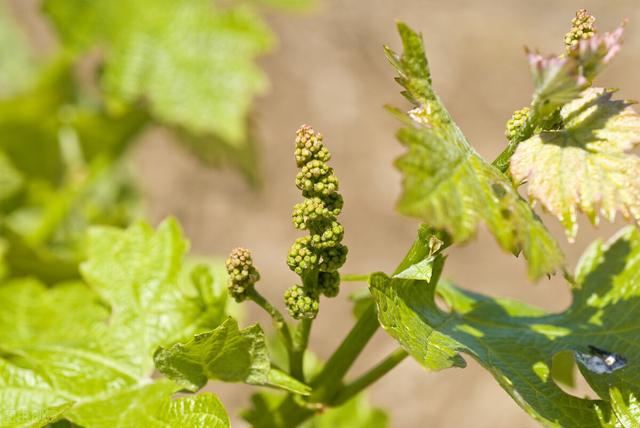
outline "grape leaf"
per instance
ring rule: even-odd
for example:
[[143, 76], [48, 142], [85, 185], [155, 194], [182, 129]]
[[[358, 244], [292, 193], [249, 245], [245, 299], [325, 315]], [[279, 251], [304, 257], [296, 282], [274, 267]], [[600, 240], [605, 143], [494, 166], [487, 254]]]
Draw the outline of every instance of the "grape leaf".
[[563, 264], [563, 256], [556, 243], [530, 208], [521, 198], [504, 175], [484, 160], [474, 151], [452, 119], [431, 87], [431, 78], [421, 36], [401, 22], [398, 26], [405, 52], [400, 56], [387, 49], [387, 56], [400, 74], [398, 82], [407, 89], [404, 94], [415, 106], [409, 113], [393, 110], [404, 124], [397, 135], [399, 141], [408, 148], [408, 152], [397, 160], [397, 165], [403, 176], [403, 191], [398, 206], [400, 211], [404, 214], [419, 218], [431, 226], [448, 231], [455, 242], [464, 242], [474, 235], [480, 222], [484, 221], [503, 248], [516, 254], [522, 251], [528, 260], [530, 277], [537, 278], [553, 271]]
[[45, 11], [52, 20], [65, 45], [79, 52], [86, 51], [97, 45], [104, 49], [104, 72], [101, 78], [102, 88], [113, 104], [127, 103], [139, 100], [146, 100], [154, 116], [162, 122], [179, 125], [197, 134], [213, 134], [233, 145], [241, 145], [246, 139], [246, 120], [254, 96], [264, 91], [267, 84], [266, 78], [254, 62], [255, 57], [267, 51], [273, 43], [271, 33], [259, 17], [250, 8], [242, 6], [225, 7], [210, 0], [131, 0], [127, 1], [99, 0], [89, 2], [82, 0], [46, 0], [44, 4]]
[[632, 428], [636, 426], [640, 420], [640, 403], [634, 394], [629, 394], [625, 397], [623, 393], [619, 389], [614, 387], [610, 391], [611, 403], [617, 419], [617, 421], [622, 428]]
[[212, 331], [197, 335], [190, 341], [184, 344], [178, 343], [167, 349], [159, 348], [154, 355], [155, 367], [170, 379], [194, 392], [205, 386], [209, 379], [218, 379], [228, 382], [244, 382], [256, 385], [269, 385], [305, 395], [311, 392], [309, 387], [271, 366], [263, 330], [257, 324], [239, 331], [237, 323], [233, 318], [228, 318], [225, 322]]
[[528, 194], [561, 221], [570, 240], [576, 237], [577, 229], [577, 210], [584, 212], [593, 223], [598, 223], [600, 210], [610, 221], [614, 220], [617, 211], [621, 211], [624, 216], [640, 223], [640, 158], [627, 152], [640, 143], [640, 116], [630, 106], [632, 102], [612, 100], [613, 91], [597, 88], [588, 88], [577, 99], [565, 104], [560, 113], [564, 126], [558, 130], [544, 131], [519, 144], [510, 162], [510, 171], [515, 181], [526, 181]]
[[[626, 228], [607, 244], [597, 241], [584, 254], [576, 270], [576, 284], [572, 291], [573, 301], [569, 309], [557, 314], [548, 314], [543, 310], [513, 300], [492, 298], [460, 289], [445, 282], [437, 283], [397, 278], [391, 278], [381, 273], [371, 276], [370, 289], [377, 304], [380, 323], [416, 360], [429, 370], [439, 370], [451, 367], [463, 367], [467, 364], [458, 352], [464, 352], [478, 361], [522, 408], [547, 426], [577, 427], [624, 426], [623, 411], [634, 418], [631, 427], [640, 424], [639, 413], [631, 410], [636, 402], [627, 400], [630, 395], [637, 397], [640, 390], [640, 320], [634, 315], [640, 306], [640, 283], [636, 280], [640, 272], [640, 232], [634, 228]], [[600, 398], [592, 400], [580, 398], [568, 394], [558, 387], [551, 376], [553, 356], [564, 351], [572, 352], [584, 377]], [[435, 292], [451, 307], [450, 313], [439, 309], [435, 302]], [[605, 370], [590, 363], [600, 358], [602, 351], [608, 356], [601, 361]], [[611, 397], [615, 387], [626, 400], [614, 401]]]
[[534, 92], [532, 106], [534, 116], [539, 120], [552, 113], [558, 108], [578, 97], [582, 90], [586, 89], [597, 75], [609, 64], [621, 48], [622, 38], [624, 27], [620, 26], [615, 31], [602, 34], [596, 33], [590, 38], [581, 40], [570, 49], [567, 55], [552, 55], [544, 56], [536, 52], [527, 51], [527, 56], [534, 85]]
[[544, 56], [537, 53], [527, 52], [527, 56], [534, 85], [534, 92], [532, 104], [534, 113], [541, 117], [547, 116], [559, 107], [579, 96], [582, 86], [580, 82], [580, 70], [579, 63], [575, 58], [564, 56]]
[[208, 395], [172, 400], [171, 396], [182, 387], [165, 379], [154, 380], [152, 355], [155, 348], [217, 326], [221, 321], [220, 302], [203, 300], [193, 285], [179, 283], [187, 276], [182, 273], [182, 260], [187, 246], [176, 223], [171, 220], [162, 224], [156, 232], [146, 225], [138, 224], [125, 231], [107, 227], [93, 229], [88, 240], [88, 260], [81, 267], [87, 283], [74, 282], [47, 288], [35, 280], [17, 280], [0, 286], [0, 385], [0, 401], [10, 409], [3, 415], [0, 426], [9, 427], [30, 425], [41, 426], [52, 419], [65, 418], [77, 424], [95, 427], [120, 427], [181, 425], [199, 427], [207, 420], [214, 426], [228, 426], [227, 416], [215, 397]]

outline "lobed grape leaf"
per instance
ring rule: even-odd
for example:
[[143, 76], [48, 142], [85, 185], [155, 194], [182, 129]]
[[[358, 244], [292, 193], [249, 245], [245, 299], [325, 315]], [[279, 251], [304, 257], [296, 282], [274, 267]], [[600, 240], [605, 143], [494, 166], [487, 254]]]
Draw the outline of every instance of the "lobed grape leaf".
[[167, 349], [159, 348], [154, 355], [155, 367], [170, 379], [194, 392], [205, 386], [209, 379], [217, 379], [228, 382], [243, 382], [256, 385], [266, 385], [280, 388], [299, 394], [307, 395], [312, 391], [309, 387], [271, 366], [263, 329], [257, 324], [239, 331], [237, 323], [233, 318], [228, 318], [225, 322], [212, 331], [197, 335], [190, 341], [184, 344], [178, 343]]
[[103, 90], [113, 105], [141, 100], [147, 101], [154, 116], [161, 121], [181, 126], [196, 134], [213, 134], [230, 144], [238, 146], [246, 141], [246, 122], [253, 97], [265, 90], [267, 83], [265, 76], [253, 62], [255, 57], [266, 52], [272, 44], [272, 35], [258, 15], [246, 6], [226, 7], [210, 0], [132, 0], [126, 1], [100, 0], [88, 2], [83, 0], [45, 0], [44, 8], [56, 27], [64, 44], [80, 53], [98, 45], [104, 52], [104, 70], [101, 80]]
[[[606, 244], [596, 241], [584, 254], [576, 270], [572, 305], [562, 313], [554, 314], [513, 300], [493, 298], [462, 290], [447, 283], [421, 280], [389, 277], [379, 272], [371, 277], [370, 290], [377, 304], [380, 323], [419, 363], [431, 371], [467, 365], [459, 352], [464, 352], [478, 361], [522, 408], [546, 426], [563, 427], [638, 426], [640, 419], [636, 398], [640, 391], [640, 320], [635, 316], [640, 306], [640, 232], [634, 228], [626, 228]], [[565, 392], [557, 386], [551, 375], [554, 356], [563, 352], [573, 353], [583, 376], [598, 395], [598, 399], [579, 398]], [[435, 301], [436, 293], [448, 303], [451, 311], [440, 310]]]
[[577, 210], [584, 212], [596, 225], [601, 211], [610, 221], [614, 220], [617, 211], [621, 211], [625, 218], [640, 222], [640, 158], [627, 152], [640, 143], [640, 116], [630, 106], [632, 102], [612, 100], [613, 91], [600, 88], [588, 88], [576, 99], [564, 105], [560, 111], [563, 127], [557, 130], [544, 131], [520, 143], [511, 159], [510, 171], [514, 180], [527, 182], [527, 191], [531, 199], [538, 202], [561, 221], [569, 238], [574, 239], [577, 233]]
[[224, 427], [229, 425], [227, 415], [215, 396], [207, 394], [173, 400], [172, 395], [182, 387], [165, 379], [154, 380], [152, 354], [156, 348], [218, 325], [224, 316], [224, 301], [204, 300], [191, 283], [185, 285], [182, 261], [187, 246], [175, 221], [168, 220], [155, 232], [147, 225], [137, 224], [125, 231], [105, 227], [92, 229], [88, 241], [88, 260], [81, 266], [86, 283], [74, 282], [47, 288], [33, 279], [16, 280], [0, 286], [0, 377], [1, 427], [42, 426], [56, 419], [65, 418], [76, 424], [89, 427], [180, 426], [207, 426]]
[[557, 244], [525, 201], [521, 199], [509, 181], [503, 174], [480, 157], [469, 144], [432, 89], [431, 78], [421, 36], [400, 22], [398, 27], [404, 48], [403, 54], [399, 56], [386, 47], [387, 57], [400, 74], [398, 81], [407, 90], [402, 94], [416, 106], [407, 114], [396, 109], [392, 110], [404, 125], [397, 134], [398, 140], [408, 148], [408, 152], [397, 160], [397, 165], [403, 176], [403, 192], [397, 207], [404, 214], [419, 218], [431, 226], [447, 231], [455, 242], [464, 242], [473, 236], [481, 222], [485, 222], [502, 248], [517, 254], [522, 251], [528, 261], [529, 275], [535, 279], [554, 271], [563, 264], [563, 256]]

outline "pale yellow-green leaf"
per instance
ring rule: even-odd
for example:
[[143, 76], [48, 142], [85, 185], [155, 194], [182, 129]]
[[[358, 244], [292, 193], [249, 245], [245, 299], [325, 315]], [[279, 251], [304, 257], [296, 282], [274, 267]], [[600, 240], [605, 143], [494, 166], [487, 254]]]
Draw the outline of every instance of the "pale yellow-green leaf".
[[35, 280], [17, 280], [0, 285], [0, 428], [42, 426], [61, 417], [81, 426], [101, 428], [158, 427], [228, 427], [227, 416], [215, 397], [207, 395], [175, 400], [171, 398], [181, 387], [175, 383], [154, 378], [152, 354], [157, 347], [217, 326], [222, 319], [224, 301], [211, 301], [216, 291], [202, 292], [202, 287], [213, 287], [213, 280], [200, 281], [200, 293], [184, 273], [183, 258], [187, 245], [175, 221], [166, 221], [155, 231], [146, 225], [137, 224], [125, 231], [104, 227], [94, 228], [88, 241], [88, 261], [81, 267], [87, 284], [75, 282], [48, 288]]
[[577, 213], [582, 210], [596, 225], [601, 213], [612, 222], [618, 210], [625, 218], [640, 222], [640, 158], [628, 152], [640, 142], [640, 117], [630, 106], [632, 102], [612, 99], [613, 92], [600, 88], [589, 88], [583, 92], [579, 98], [565, 105], [561, 110], [563, 129], [542, 132], [521, 143], [511, 159], [510, 171], [515, 181], [527, 183], [527, 191], [531, 199], [538, 202], [561, 221], [570, 239], [574, 238], [577, 232]]

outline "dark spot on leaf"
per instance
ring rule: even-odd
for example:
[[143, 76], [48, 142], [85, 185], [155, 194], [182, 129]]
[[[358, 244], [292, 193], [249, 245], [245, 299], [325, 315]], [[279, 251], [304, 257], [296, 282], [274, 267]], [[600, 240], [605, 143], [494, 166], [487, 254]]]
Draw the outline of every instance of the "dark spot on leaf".
[[493, 183], [491, 186], [492, 190], [496, 196], [500, 199], [501, 199], [506, 195], [507, 191], [501, 183]]
[[623, 368], [627, 365], [627, 359], [623, 356], [614, 352], [607, 351], [589, 344], [589, 352], [586, 353], [580, 352], [575, 353], [576, 360], [589, 370], [595, 373], [600, 374], [611, 373], [616, 370]]

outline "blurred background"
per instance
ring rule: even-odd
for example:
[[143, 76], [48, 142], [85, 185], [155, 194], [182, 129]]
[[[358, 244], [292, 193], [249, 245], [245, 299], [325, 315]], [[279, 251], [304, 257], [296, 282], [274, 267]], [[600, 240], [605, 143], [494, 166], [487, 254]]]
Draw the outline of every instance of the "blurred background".
[[[559, 53], [563, 48], [563, 37], [576, 10], [584, 7], [596, 16], [599, 30], [611, 30], [625, 17], [629, 19], [624, 48], [597, 83], [601, 86], [620, 88], [624, 98], [640, 99], [638, 72], [640, 65], [640, 8], [637, 0], [583, 1], [473, 1], [469, 0], [429, 1], [351, 1], [317, 0], [316, 4], [302, 11], [266, 11], [266, 20], [279, 40], [274, 51], [258, 60], [270, 82], [268, 90], [257, 99], [250, 117], [257, 145], [260, 185], [257, 189], [234, 167], [210, 168], [173, 141], [175, 137], [164, 128], [150, 126], [132, 149], [133, 170], [140, 183], [146, 212], [155, 225], [169, 215], [178, 217], [196, 253], [223, 256], [239, 244], [251, 249], [263, 279], [258, 286], [263, 293], [279, 304], [282, 292], [297, 279], [284, 263], [289, 246], [299, 234], [290, 224], [291, 207], [301, 199], [293, 183], [296, 172], [292, 152], [295, 130], [305, 122], [324, 134], [346, 203], [341, 218], [345, 228], [345, 241], [351, 252], [343, 273], [365, 273], [392, 270], [412, 242], [419, 222], [399, 216], [393, 209], [400, 190], [400, 177], [391, 162], [403, 151], [393, 137], [398, 125], [382, 108], [384, 104], [405, 105], [381, 50], [384, 44], [400, 48], [394, 22], [401, 19], [423, 33], [436, 89], [473, 146], [487, 159], [493, 159], [504, 146], [504, 125], [513, 111], [529, 104], [532, 87], [522, 46], [539, 49], [544, 53]], [[370, 390], [371, 401], [389, 411], [392, 427], [532, 427], [537, 426], [478, 364], [467, 357], [468, 367], [430, 374], [408, 359]], [[491, 236], [481, 229], [473, 243], [451, 250], [444, 276], [471, 290], [520, 299], [556, 312], [568, 306], [570, 296], [568, 288], [559, 277], [532, 284], [527, 281], [524, 263], [501, 251]], [[310, 341], [320, 357], [328, 357], [352, 325], [351, 305], [347, 296], [363, 284], [346, 283], [338, 299], [324, 302]], [[26, 31], [26, 39], [38, 56], [45, 57], [56, 49], [56, 38], [49, 22], [42, 17], [37, 0], [2, 0], [10, 14]], [[569, 245], [555, 219], [542, 216], [567, 252], [571, 267], [589, 242], [596, 237], [608, 238], [621, 224], [603, 224], [597, 230], [583, 220], [576, 244]], [[247, 403], [250, 387], [212, 383], [209, 388], [219, 394], [237, 427], [245, 426], [235, 413]], [[370, 366], [397, 347], [381, 330], [367, 349], [352, 374]], [[249, 313], [247, 319], [267, 321], [258, 314]]]

